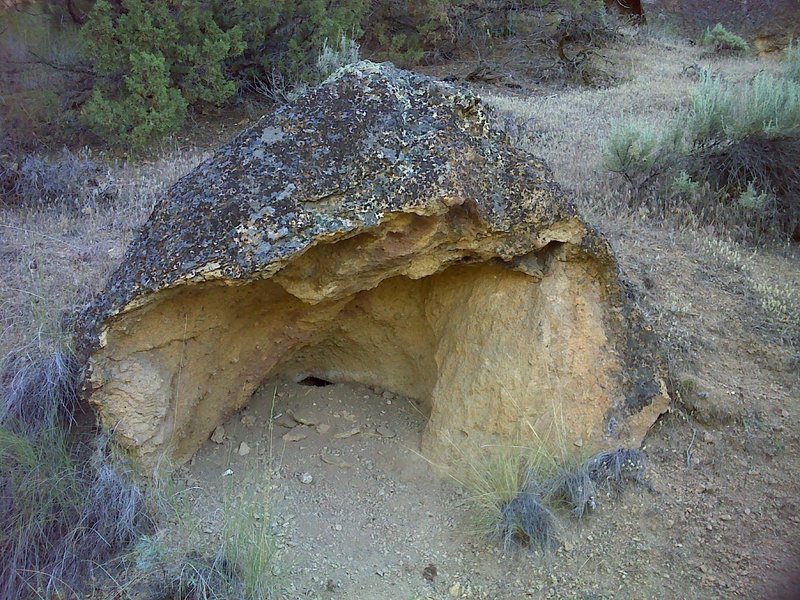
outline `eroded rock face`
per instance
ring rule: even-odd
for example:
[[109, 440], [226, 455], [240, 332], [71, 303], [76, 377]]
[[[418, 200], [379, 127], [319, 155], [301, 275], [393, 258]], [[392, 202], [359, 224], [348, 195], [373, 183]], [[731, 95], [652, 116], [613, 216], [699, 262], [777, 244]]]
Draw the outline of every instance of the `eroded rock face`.
[[649, 332], [626, 302], [607, 242], [579, 219], [542, 162], [511, 147], [503, 135], [491, 129], [486, 107], [472, 93], [384, 65], [362, 62], [345, 70], [313, 92], [258, 122], [177, 183], [160, 202], [103, 293], [82, 317], [92, 401], [102, 422], [147, 470], [166, 456], [177, 463], [188, 458], [219, 424], [244, 405], [261, 382], [274, 375], [359, 381], [423, 400], [431, 413], [423, 444], [429, 452], [446, 453], [463, 440], [489, 440], [550, 427], [555, 413], [573, 436], [600, 445], [635, 444], [668, 404]]

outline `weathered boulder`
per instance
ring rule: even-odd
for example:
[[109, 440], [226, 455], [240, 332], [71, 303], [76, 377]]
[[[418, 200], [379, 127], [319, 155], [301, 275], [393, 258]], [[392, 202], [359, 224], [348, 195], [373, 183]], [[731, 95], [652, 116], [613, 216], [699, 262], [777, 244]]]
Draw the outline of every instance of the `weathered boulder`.
[[608, 243], [581, 220], [540, 161], [512, 147], [491, 125], [487, 110], [473, 93], [388, 66], [364, 62], [344, 69], [319, 88], [258, 122], [173, 186], [160, 202], [104, 291], [82, 316], [90, 398], [104, 424], [146, 469], [164, 457], [184, 461], [230, 414], [244, 406], [260, 383], [272, 376], [364, 382], [424, 401], [431, 415], [422, 443], [430, 452], [446, 451], [466, 437], [480, 441], [512, 435], [522, 427], [548, 428], [555, 413], [573, 436], [598, 445], [636, 443], [668, 403], [650, 333], [626, 301]]

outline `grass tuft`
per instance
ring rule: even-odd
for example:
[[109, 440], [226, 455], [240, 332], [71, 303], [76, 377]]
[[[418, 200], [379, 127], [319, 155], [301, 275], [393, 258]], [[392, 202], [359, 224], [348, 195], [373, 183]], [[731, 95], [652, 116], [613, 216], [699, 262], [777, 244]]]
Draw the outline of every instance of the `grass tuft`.
[[504, 550], [509, 551], [517, 544], [537, 549], [543, 554], [557, 549], [559, 542], [557, 534], [558, 527], [556, 518], [546, 505], [541, 491], [535, 480], [530, 480], [524, 489], [519, 492], [512, 500], [504, 504], [500, 510], [500, 518], [496, 526], [496, 536], [502, 543]]
[[269, 502], [261, 497], [251, 484], [239, 498], [227, 500], [223, 509], [225, 526], [223, 531], [222, 540], [215, 563], [234, 569], [236, 577], [242, 584], [245, 600], [267, 599], [273, 597], [275, 580], [274, 569], [277, 556], [277, 544], [270, 525]]
[[79, 368], [76, 359], [70, 351], [58, 349], [49, 355], [32, 356], [27, 354], [8, 356], [1, 379], [8, 381], [3, 396], [3, 403], [0, 409], [0, 421], [7, 430], [30, 437], [41, 431], [51, 431], [67, 424], [76, 410], [78, 403]]
[[144, 496], [139, 487], [130, 483], [123, 465], [115, 459], [106, 436], [96, 439], [93, 451], [79, 434], [72, 417], [76, 405], [78, 380], [76, 363], [68, 353], [58, 352], [48, 357], [18, 359], [7, 364], [4, 374], [3, 407], [0, 416], [0, 597], [20, 599], [50, 597], [68, 592], [74, 595], [82, 590], [87, 577], [96, 568], [151, 527]]
[[626, 486], [630, 484], [648, 485], [646, 479], [647, 463], [645, 454], [641, 450], [621, 448], [613, 451], [602, 452], [593, 456], [585, 465], [589, 478], [598, 488], [619, 493], [623, 491]]
[[88, 202], [108, 193], [108, 185], [102, 186], [100, 182], [109, 177], [87, 151], [73, 152], [64, 148], [59, 155], [51, 157], [31, 154], [13, 162], [9, 159], [0, 160], [0, 200], [8, 204], [40, 207], [57, 203], [74, 209], [84, 207]]
[[573, 468], [562, 468], [555, 477], [550, 479], [547, 483], [548, 490], [547, 494], [549, 501], [558, 506], [567, 506], [574, 516], [580, 519], [586, 514], [595, 510], [597, 506], [596, 500], [597, 494], [597, 487], [595, 481], [591, 478], [589, 468], [585, 463]]

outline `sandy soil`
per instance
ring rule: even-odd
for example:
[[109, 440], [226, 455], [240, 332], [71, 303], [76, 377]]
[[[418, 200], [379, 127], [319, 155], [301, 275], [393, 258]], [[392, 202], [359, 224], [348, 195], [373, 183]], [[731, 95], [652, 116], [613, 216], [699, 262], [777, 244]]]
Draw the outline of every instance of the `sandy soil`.
[[[579, 522], [564, 515], [560, 548], [547, 558], [521, 551], [506, 554], [493, 542], [472, 535], [465, 520], [465, 490], [417, 451], [426, 418], [415, 401], [348, 382], [320, 387], [282, 381], [266, 381], [248, 408], [224, 425], [224, 437], [206, 443], [179, 475], [193, 491], [194, 509], [211, 543], [221, 529], [225, 499], [233, 492], [247, 497], [245, 482], [251, 482], [266, 509], [280, 547], [279, 598], [415, 599], [420, 598], [793, 598], [800, 588], [796, 575], [800, 553], [800, 512], [798, 508], [798, 357], [759, 312], [742, 274], [704, 253], [694, 236], [631, 229], [629, 222], [605, 224], [631, 282], [638, 285], [641, 306], [662, 306], [656, 320], [671, 348], [684, 403], [654, 426], [644, 446], [650, 461], [648, 477], [655, 491], [631, 490], [618, 499], [604, 499], [598, 511]], [[775, 270], [791, 266], [797, 258], [764, 254], [753, 259]]]

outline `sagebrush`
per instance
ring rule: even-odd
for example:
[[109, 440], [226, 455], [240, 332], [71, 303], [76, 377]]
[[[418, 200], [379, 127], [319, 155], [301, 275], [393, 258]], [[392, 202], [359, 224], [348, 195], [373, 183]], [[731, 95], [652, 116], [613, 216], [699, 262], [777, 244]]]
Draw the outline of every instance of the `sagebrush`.
[[[606, 144], [602, 163], [605, 169], [619, 175], [633, 192], [633, 197], [665, 217], [677, 209], [676, 201], [695, 213], [702, 220], [713, 223], [744, 239], [758, 241], [766, 237], [794, 237], [800, 235], [800, 160], [800, 84], [788, 77], [761, 72], [749, 82], [736, 84], [704, 71], [691, 99], [691, 108], [658, 129], [646, 123], [629, 123], [614, 130]], [[791, 71], [791, 61], [787, 60], [786, 73]]]
[[721, 23], [717, 23], [713, 28], [707, 28], [701, 37], [701, 44], [713, 48], [715, 52], [722, 54], [745, 54], [749, 52], [750, 48], [747, 42], [742, 37], [727, 30]]

